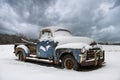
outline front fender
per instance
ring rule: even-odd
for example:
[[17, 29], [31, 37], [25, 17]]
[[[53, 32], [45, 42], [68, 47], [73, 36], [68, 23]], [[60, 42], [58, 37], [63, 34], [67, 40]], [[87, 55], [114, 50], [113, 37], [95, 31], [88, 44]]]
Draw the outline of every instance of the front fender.
[[59, 61], [61, 59], [66, 55], [72, 55], [78, 63], [79, 61], [80, 63], [80, 56], [79, 56], [81, 53], [80, 49], [76, 49], [66, 48], [63, 49], [62, 47], [61, 49], [57, 49], [55, 53], [55, 61]]
[[88, 44], [84, 43], [68, 43], [66, 44], [58, 45], [55, 50], [55, 55], [54, 53], [55, 57], [55, 60], [58, 61], [61, 57], [62, 56], [63, 57], [65, 55], [69, 54], [69, 53], [75, 58], [77, 62], [80, 62], [80, 59], [81, 49], [85, 48], [83, 47], [90, 48], [90, 46]]

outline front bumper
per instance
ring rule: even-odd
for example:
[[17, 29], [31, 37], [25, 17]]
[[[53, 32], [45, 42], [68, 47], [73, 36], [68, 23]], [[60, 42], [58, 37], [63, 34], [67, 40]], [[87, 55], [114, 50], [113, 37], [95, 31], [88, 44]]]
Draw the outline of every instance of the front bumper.
[[97, 60], [93, 59], [94, 60], [88, 60], [84, 61], [81, 63], [79, 64], [82, 66], [88, 66], [92, 65], [95, 66], [100, 65], [104, 63], [104, 59]]
[[[85, 66], [94, 65], [92, 66], [102, 65], [104, 63], [105, 57], [104, 50], [103, 52], [97, 51], [93, 52], [95, 53], [90, 53], [90, 54], [86, 56], [86, 57], [85, 59], [83, 55], [81, 58], [80, 66], [81, 64], [81, 66]], [[83, 61], [83, 59], [84, 59], [84, 60]]]

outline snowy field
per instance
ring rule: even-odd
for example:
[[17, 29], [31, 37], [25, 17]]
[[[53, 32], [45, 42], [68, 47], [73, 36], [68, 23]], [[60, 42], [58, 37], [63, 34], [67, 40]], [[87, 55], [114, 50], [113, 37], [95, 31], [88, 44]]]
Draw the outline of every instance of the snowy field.
[[77, 71], [71, 70], [61, 69], [59, 65], [54, 65], [50, 63], [43, 63], [36, 61], [30, 60], [26, 62], [22, 62], [18, 61], [14, 54], [13, 53], [13, 45], [0, 45], [0, 80], [120, 80], [120, 46], [108, 46], [104, 45], [103, 48], [106, 52], [105, 58], [106, 56], [105, 62], [106, 62], [102, 67], [96, 68], [90, 67], [86, 67], [80, 70], [81, 71]]

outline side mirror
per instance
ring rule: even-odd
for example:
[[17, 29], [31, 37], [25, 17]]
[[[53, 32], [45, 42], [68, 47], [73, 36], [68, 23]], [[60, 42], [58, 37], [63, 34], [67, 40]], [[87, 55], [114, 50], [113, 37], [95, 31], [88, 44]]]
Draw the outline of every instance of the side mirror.
[[60, 43], [56, 41], [55, 43], [55, 47]]

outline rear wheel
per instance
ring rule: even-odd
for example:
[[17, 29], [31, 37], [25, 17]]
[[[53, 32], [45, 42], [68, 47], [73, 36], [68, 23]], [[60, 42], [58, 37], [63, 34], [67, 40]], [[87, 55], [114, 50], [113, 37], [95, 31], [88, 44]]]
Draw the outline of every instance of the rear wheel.
[[75, 60], [73, 56], [69, 55], [65, 55], [62, 59], [62, 67], [68, 69], [72, 70], [70, 69], [78, 70], [79, 69], [79, 65], [76, 60]]
[[22, 61], [26, 61], [26, 57], [23, 52], [19, 52], [18, 55], [18, 60]]

